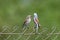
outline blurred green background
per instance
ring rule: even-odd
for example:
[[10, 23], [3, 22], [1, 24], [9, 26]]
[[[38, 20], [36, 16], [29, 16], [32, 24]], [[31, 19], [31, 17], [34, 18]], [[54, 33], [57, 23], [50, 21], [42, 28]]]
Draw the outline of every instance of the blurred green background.
[[10, 25], [17, 24], [21, 24], [21, 23], [27, 15], [31, 14], [33, 17], [33, 13], [36, 12], [38, 13], [40, 22], [43, 26], [51, 25], [55, 25], [60, 26], [60, 0], [0, 0], [0, 26], [7, 24], [12, 24]]
[[[44, 27], [49, 27], [47, 28], [54, 26], [56, 26], [59, 31], [60, 31], [60, 0], [0, 0], [0, 31], [2, 31], [1, 27], [5, 25], [10, 25], [11, 26], [15, 25], [19, 25], [20, 28], [26, 16], [30, 14], [33, 16], [34, 11], [35, 12], [38, 13], [40, 24]], [[32, 22], [31, 24], [33, 24]]]

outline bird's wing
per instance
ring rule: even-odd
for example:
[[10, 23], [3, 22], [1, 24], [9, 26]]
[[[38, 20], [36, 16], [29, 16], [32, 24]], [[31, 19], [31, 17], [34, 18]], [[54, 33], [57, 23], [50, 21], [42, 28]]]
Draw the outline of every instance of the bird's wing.
[[35, 19], [38, 24], [39, 22], [39, 20], [37, 18]]

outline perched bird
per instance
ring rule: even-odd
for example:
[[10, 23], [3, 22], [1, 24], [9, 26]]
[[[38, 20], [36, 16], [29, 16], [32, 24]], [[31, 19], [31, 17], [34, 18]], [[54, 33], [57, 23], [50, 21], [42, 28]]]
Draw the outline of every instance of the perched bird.
[[31, 15], [28, 15], [25, 20], [23, 24], [23, 28], [24, 30], [27, 26], [28, 28], [28, 26], [31, 21]]
[[35, 28], [36, 33], [38, 33], [38, 27], [40, 27], [40, 26], [37, 13], [34, 13], [34, 19], [33, 20], [35, 25], [34, 29]]

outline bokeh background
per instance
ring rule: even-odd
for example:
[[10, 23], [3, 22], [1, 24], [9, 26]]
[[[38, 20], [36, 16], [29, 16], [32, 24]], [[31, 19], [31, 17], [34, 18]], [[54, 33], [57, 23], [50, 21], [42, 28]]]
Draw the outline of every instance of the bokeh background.
[[[19, 25], [19, 27], [22, 27], [22, 25], [25, 18], [27, 15], [29, 15], [29, 14], [33, 16], [34, 11], [35, 12], [38, 13], [38, 16], [39, 16], [39, 21], [40, 21], [40, 23], [44, 29], [44, 27], [50, 28], [50, 27], [54, 26], [57, 27], [57, 30], [60, 31], [60, 0], [0, 0], [0, 33], [3, 29], [2, 29], [2, 26], [4, 26], [4, 25], [9, 25], [11, 29], [14, 25]], [[35, 25], [33, 24], [33, 21], [31, 23], [32, 26]], [[3, 38], [2, 36], [1, 38]], [[33, 19], [33, 18], [32, 18]], [[33, 24], [33, 25], [32, 24]], [[21, 28], [20, 29], [21, 29]]]

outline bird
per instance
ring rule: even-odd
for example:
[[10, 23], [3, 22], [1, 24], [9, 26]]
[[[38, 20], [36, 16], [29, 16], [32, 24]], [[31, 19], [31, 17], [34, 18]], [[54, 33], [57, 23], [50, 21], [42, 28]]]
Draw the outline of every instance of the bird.
[[31, 19], [31, 15], [28, 15], [25, 19], [23, 23], [23, 31], [27, 26], [28, 28], [29, 23], [30, 25]]
[[40, 26], [39, 21], [37, 13], [34, 13], [34, 18], [33, 19], [35, 26], [34, 26], [36, 33], [38, 33], [38, 29], [41, 25]]

